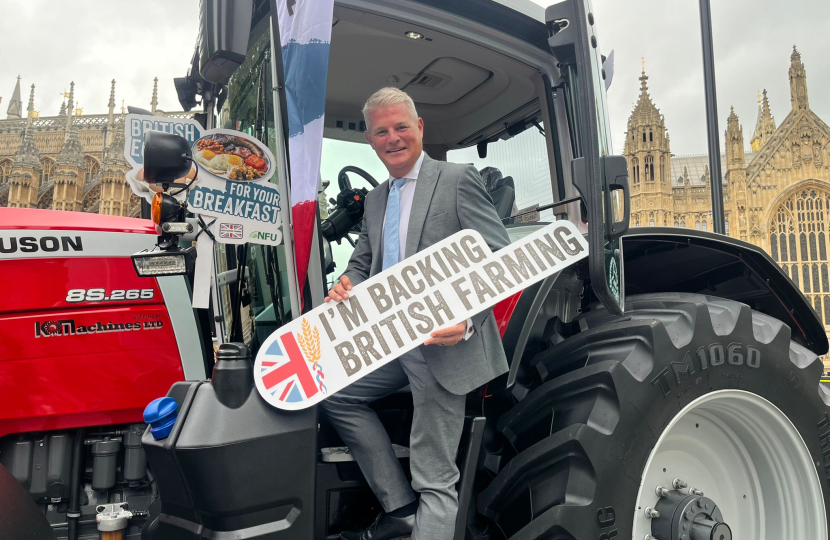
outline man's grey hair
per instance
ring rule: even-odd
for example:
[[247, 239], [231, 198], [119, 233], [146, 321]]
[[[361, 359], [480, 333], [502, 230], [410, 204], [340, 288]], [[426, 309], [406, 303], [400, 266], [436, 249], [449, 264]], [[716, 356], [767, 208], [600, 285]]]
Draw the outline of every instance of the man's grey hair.
[[371, 95], [364, 105], [362, 111], [365, 123], [369, 126], [369, 113], [386, 107], [402, 103], [405, 105], [414, 120], [418, 119], [418, 115], [413, 100], [406, 92], [394, 87], [386, 87], [377, 91]]

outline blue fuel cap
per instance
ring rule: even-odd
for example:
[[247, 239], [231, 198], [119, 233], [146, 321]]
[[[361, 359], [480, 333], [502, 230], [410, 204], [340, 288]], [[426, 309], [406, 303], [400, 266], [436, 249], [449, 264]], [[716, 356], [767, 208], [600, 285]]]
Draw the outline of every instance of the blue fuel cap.
[[162, 397], [154, 400], [147, 405], [144, 411], [143, 415], [145, 422], [151, 426], [150, 432], [156, 440], [163, 439], [169, 435], [176, 421], [178, 414], [178, 405], [174, 399], [170, 397]]

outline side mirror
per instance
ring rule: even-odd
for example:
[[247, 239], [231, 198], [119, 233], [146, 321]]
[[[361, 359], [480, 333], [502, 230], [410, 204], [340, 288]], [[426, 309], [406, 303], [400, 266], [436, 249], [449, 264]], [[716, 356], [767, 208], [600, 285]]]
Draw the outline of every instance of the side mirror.
[[144, 147], [144, 178], [149, 183], [173, 183], [176, 179], [184, 177], [191, 171], [192, 153], [189, 143], [182, 136], [156, 131], [149, 131], [145, 134]]

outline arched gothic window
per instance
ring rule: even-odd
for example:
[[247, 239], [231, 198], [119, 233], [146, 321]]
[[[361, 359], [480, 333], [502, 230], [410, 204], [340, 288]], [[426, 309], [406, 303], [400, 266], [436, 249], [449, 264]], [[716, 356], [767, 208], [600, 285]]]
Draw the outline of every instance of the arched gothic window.
[[638, 216], [635, 221], [635, 226], [639, 227], [640, 225], [640, 221]]
[[830, 284], [827, 251], [827, 235], [830, 230], [830, 194], [820, 189], [808, 188], [794, 193], [774, 209], [769, 227], [770, 239], [770, 254], [807, 297], [826, 326], [830, 323]]
[[699, 230], [701, 229], [700, 220], [698, 219], [696, 219], [695, 223], [695, 227], [698, 231]]
[[42, 169], [39, 181], [39, 186], [42, 186], [49, 182], [52, 176], [55, 164], [55, 161], [49, 158], [44, 158], [41, 162]]
[[654, 181], [654, 160], [653, 156], [649, 155], [645, 159], [645, 166], [644, 175], [648, 181]]
[[674, 227], [679, 227], [680, 225], [678, 220], [676, 218], [674, 221]]
[[686, 228], [686, 223], [685, 218], [682, 218], [680, 224], [680, 225], [682, 228]]
[[649, 131], [649, 142], [653, 142], [653, 132]]
[[655, 226], [655, 221], [653, 216], [654, 215], [650, 216], [650, 220], [649, 224], [651, 227]]
[[725, 221], [725, 232], [728, 236], [729, 232], [729, 221], [727, 218]]
[[96, 160], [90, 156], [86, 156], [84, 159], [85, 167], [85, 183], [90, 183], [100, 170], [100, 166]]
[[639, 159], [635, 157], [631, 159], [633, 160], [632, 161], [633, 183], [639, 183], [640, 177]]
[[10, 160], [5, 160], [0, 163], [0, 185], [4, 184], [8, 182], [12, 164]]
[[702, 220], [701, 227], [703, 231], [707, 231], [708, 229], [707, 222], [705, 218]]
[[665, 181], [666, 177], [665, 172], [665, 156], [660, 155], [660, 174], [659, 178], [660, 182], [661, 182]]
[[646, 141], [646, 134], [644, 131], [642, 135], [643, 140], [644, 144]]

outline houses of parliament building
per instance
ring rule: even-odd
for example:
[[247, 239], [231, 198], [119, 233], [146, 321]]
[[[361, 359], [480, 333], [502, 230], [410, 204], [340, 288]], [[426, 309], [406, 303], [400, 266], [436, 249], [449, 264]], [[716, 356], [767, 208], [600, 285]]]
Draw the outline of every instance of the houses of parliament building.
[[[806, 71], [798, 50], [794, 47], [791, 55], [789, 72], [790, 104], [786, 117], [780, 124], [776, 124], [766, 92], [759, 96], [757, 118], [749, 139], [748, 152], [742, 125], [733, 109], [728, 116], [725, 134], [725, 155], [721, 155], [726, 234], [761, 247], [768, 252], [806, 296], [830, 332], [830, 245], [830, 128], [810, 109]], [[646, 73], [643, 69], [639, 98], [628, 121], [624, 154], [628, 161], [631, 190], [631, 223], [635, 226], [669, 226], [712, 230], [710, 179], [707, 156], [672, 156], [669, 134], [663, 117], [648, 93]]]
[[[72, 83], [57, 116], [41, 116], [35, 109], [35, 85], [31, 86], [27, 108], [23, 107], [19, 76], [8, 106], [6, 119], [0, 121], [0, 207], [16, 207], [79, 211], [122, 216], [139, 216], [141, 203], [132, 193], [124, 174], [130, 168], [123, 156], [124, 136], [124, 107], [118, 115], [115, 110], [115, 80], [112, 81], [107, 114], [82, 115], [83, 110], [74, 108], [74, 83]], [[161, 116], [191, 117], [192, 113], [177, 112], [169, 113], [157, 109], [157, 78], [154, 83], [150, 109], [153, 114]]]

